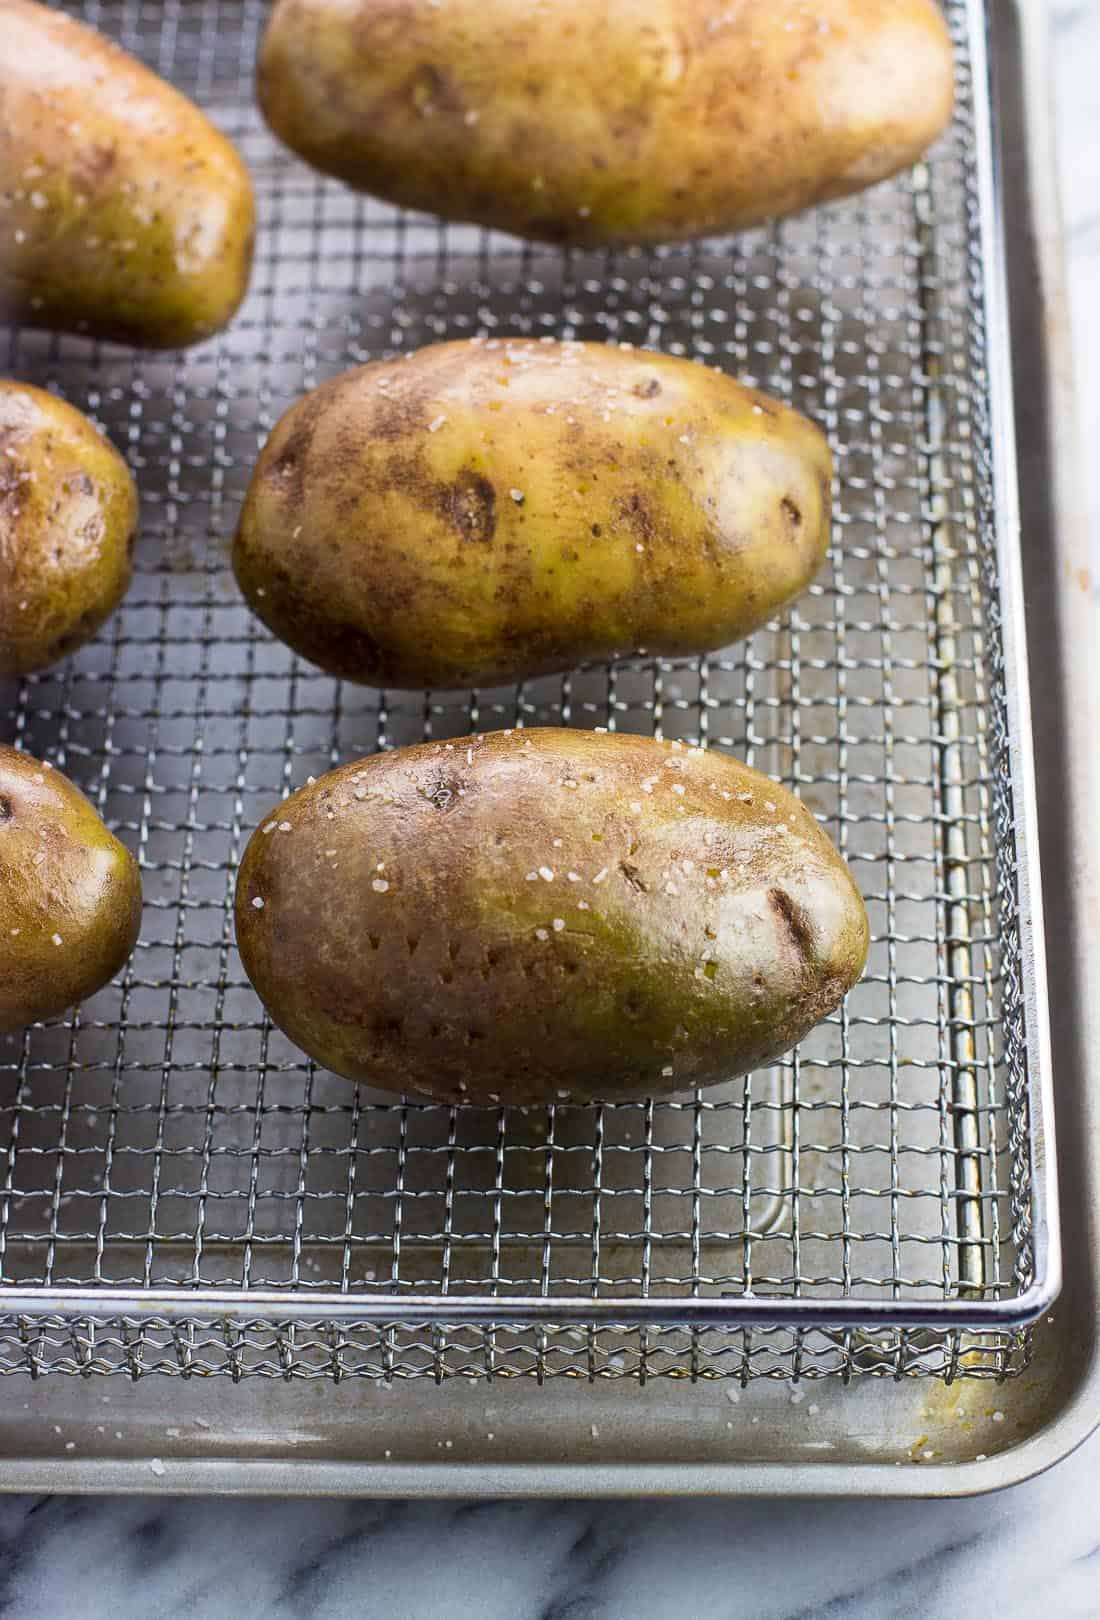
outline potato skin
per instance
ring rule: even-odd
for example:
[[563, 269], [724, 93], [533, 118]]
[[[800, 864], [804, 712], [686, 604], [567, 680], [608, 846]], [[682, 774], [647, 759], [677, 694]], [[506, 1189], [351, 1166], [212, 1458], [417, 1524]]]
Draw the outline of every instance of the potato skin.
[[776, 1058], [836, 1006], [862, 972], [868, 945], [868, 918], [850, 873], [809, 812], [773, 781], [723, 755], [630, 736], [535, 728], [430, 744], [365, 759], [327, 774], [274, 809], [245, 849], [236, 892], [237, 939], [246, 972], [278, 1025], [319, 1063], [350, 1078], [452, 1102], [590, 1100], [659, 1094], [720, 1082]]
[[89, 802], [59, 771], [0, 744], [0, 1034], [55, 1015], [95, 993], [122, 967], [136, 943], [141, 917], [141, 884], [136, 860], [109, 832]]
[[80, 412], [41, 389], [0, 378], [0, 679], [47, 668], [91, 638], [123, 597], [131, 578], [131, 551], [139, 512], [135, 483], [123, 459]]
[[540, 0], [277, 0], [260, 51], [257, 85], [261, 106], [275, 134], [314, 167], [395, 203], [541, 240], [594, 246], [680, 239], [742, 228], [862, 189], [911, 164], [947, 125], [954, 97], [950, 36], [933, 0]]
[[252, 185], [238, 152], [188, 99], [101, 35], [35, 0], [0, 0], [0, 319], [157, 348], [184, 346], [201, 341], [228, 324], [247, 288], [255, 225]]
[[273, 632], [322, 669], [350, 680], [406, 688], [499, 684], [628, 654], [693, 655], [727, 644], [757, 628], [802, 591], [819, 567], [828, 547], [831, 460], [824, 436], [800, 415], [708, 368], [682, 360], [604, 345], [513, 340], [467, 341], [421, 349], [408, 362], [374, 363], [331, 380], [300, 400], [280, 419], [258, 460], [240, 518], [232, 557], [237, 579], [252, 608]]

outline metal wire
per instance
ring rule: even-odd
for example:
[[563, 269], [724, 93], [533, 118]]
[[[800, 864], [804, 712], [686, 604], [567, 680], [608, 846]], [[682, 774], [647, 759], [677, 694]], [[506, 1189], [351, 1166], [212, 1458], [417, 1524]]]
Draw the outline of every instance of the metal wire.
[[[278, 148], [252, 106], [252, 61], [267, 7], [258, 0], [89, 0], [79, 11], [197, 99], [239, 143], [257, 180], [262, 228], [252, 293], [231, 330], [195, 352], [169, 357], [14, 331], [2, 369], [53, 388], [96, 417], [129, 460], [142, 486], [143, 524], [131, 597], [97, 642], [53, 672], [0, 692], [5, 734], [72, 774], [141, 859], [147, 901], [140, 945], [120, 981], [70, 1016], [0, 1043], [0, 1282], [37, 1289], [176, 1286], [197, 1296], [210, 1286], [453, 1297], [454, 1324], [438, 1328], [238, 1320], [215, 1326], [177, 1314], [95, 1324], [70, 1310], [39, 1321], [0, 1317], [0, 1371], [405, 1377], [458, 1375], [1004, 1376], [1026, 1363], [1027, 1334], [859, 1330], [463, 1326], [463, 1295], [514, 1296], [695, 1299], [745, 1293], [827, 1301], [1005, 1299], [1031, 1281], [1033, 1204], [1003, 660], [999, 659], [996, 552], [984, 450], [990, 433], [964, 0], [950, 5], [961, 78], [956, 124], [929, 164], [854, 201], [730, 241], [618, 254], [566, 254], [393, 211], [316, 177]], [[276, 799], [337, 762], [404, 743], [527, 722], [661, 733], [729, 749], [795, 788], [839, 843], [867, 899], [875, 938], [866, 976], [840, 1011], [773, 1070], [692, 1099], [586, 1108], [457, 1110], [374, 1095], [314, 1069], [265, 1019], [236, 957], [231, 911], [235, 869], [246, 837]], [[237, 598], [226, 550], [254, 456], [279, 413], [303, 391], [349, 365], [477, 331], [624, 340], [716, 364], [794, 403], [828, 428], [837, 458], [836, 525], [830, 565], [785, 619], [718, 657], [590, 670], [505, 690], [412, 696], [334, 685], [266, 636]]]

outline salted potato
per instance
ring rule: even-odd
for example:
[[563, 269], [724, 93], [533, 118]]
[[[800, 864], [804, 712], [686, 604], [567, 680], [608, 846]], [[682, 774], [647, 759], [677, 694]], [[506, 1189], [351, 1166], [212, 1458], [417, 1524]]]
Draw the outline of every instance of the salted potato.
[[0, 1], [0, 319], [152, 347], [181, 347], [207, 338], [228, 323], [246, 291], [253, 247], [254, 203], [248, 172], [234, 147], [189, 100], [100, 34], [36, 0]]
[[954, 100], [950, 37], [934, 0], [521, 0], [277, 0], [262, 44], [257, 78], [261, 106], [275, 134], [314, 167], [394, 203], [543, 240], [590, 245], [648, 243], [738, 229], [860, 190], [912, 163], [946, 126]]
[[136, 942], [141, 916], [141, 884], [136, 860], [108, 830], [88, 800], [58, 771], [6, 746], [0, 746], [0, 1034], [58, 1014], [99, 990], [124, 965]]
[[494, 684], [629, 654], [694, 655], [724, 645], [762, 625], [808, 585], [828, 549], [831, 460], [823, 434], [797, 413], [715, 371], [686, 361], [599, 344], [476, 340], [427, 347], [407, 361], [371, 364], [328, 381], [290, 408], [277, 424], [258, 461], [241, 514], [232, 557], [238, 581], [253, 610], [275, 634], [324, 670], [355, 681], [408, 688]]
[[850, 873], [812, 816], [787, 790], [727, 756], [644, 738], [550, 729], [506, 732], [380, 754], [330, 772], [276, 807], [249, 841], [235, 894], [237, 939], [246, 972], [278, 1025], [316, 1061], [349, 1078], [452, 1102], [617, 1099], [713, 1084], [767, 1063], [792, 1046], [837, 1005], [862, 971], [868, 946], [867, 915]]
[[49, 393], [29, 385], [0, 379], [0, 677], [12, 677], [47, 668], [89, 639], [119, 603], [129, 584], [138, 502], [134, 481], [122, 457], [81, 413]]

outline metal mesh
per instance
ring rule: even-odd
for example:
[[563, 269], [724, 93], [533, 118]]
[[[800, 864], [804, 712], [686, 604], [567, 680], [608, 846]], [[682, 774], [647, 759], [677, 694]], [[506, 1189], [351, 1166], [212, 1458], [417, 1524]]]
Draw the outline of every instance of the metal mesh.
[[[0, 1369], [397, 1377], [459, 1374], [1004, 1376], [1026, 1361], [1025, 1333], [765, 1329], [462, 1327], [462, 1296], [531, 1294], [619, 1299], [731, 1295], [940, 1301], [1012, 1297], [1030, 1281], [1032, 1206], [1004, 672], [999, 650], [980, 234], [964, 0], [951, 5], [961, 86], [955, 126], [927, 166], [852, 201], [740, 238], [641, 253], [569, 254], [397, 212], [318, 178], [276, 146], [252, 105], [252, 62], [267, 8], [258, 0], [84, 4], [80, 12], [194, 97], [239, 144], [256, 178], [262, 227], [252, 293], [231, 330], [194, 352], [162, 357], [66, 338], [13, 332], [1, 369], [55, 389], [99, 421], [135, 468], [144, 503], [135, 582], [127, 603], [96, 642], [52, 673], [0, 690], [4, 733], [69, 772], [141, 858], [147, 904], [139, 947], [121, 979], [74, 1014], [0, 1042], [0, 1282], [37, 1288], [177, 1285], [456, 1296], [452, 1327], [282, 1324], [271, 1308], [227, 1326], [163, 1320], [0, 1319]], [[236, 864], [248, 835], [276, 799], [337, 762], [403, 743], [528, 722], [660, 733], [727, 748], [795, 788], [840, 845], [867, 899], [874, 939], [866, 976], [841, 1009], [776, 1068], [692, 1099], [611, 1106], [459, 1110], [383, 1097], [317, 1070], [266, 1022], [235, 951], [231, 907]], [[596, 669], [503, 690], [410, 697], [339, 685], [303, 664], [261, 630], [238, 600], [227, 545], [255, 454], [279, 413], [303, 391], [349, 365], [477, 331], [625, 340], [718, 365], [797, 405], [828, 429], [837, 458], [836, 521], [830, 564], [786, 618], [720, 656]]]

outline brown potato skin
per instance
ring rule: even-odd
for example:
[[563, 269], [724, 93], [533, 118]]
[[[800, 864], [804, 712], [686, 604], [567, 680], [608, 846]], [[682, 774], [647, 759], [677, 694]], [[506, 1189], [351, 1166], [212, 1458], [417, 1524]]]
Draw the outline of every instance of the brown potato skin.
[[251, 182], [238, 152], [188, 99], [99, 33], [34, 0], [0, 1], [0, 319], [155, 348], [186, 346], [204, 340], [227, 324], [246, 293], [256, 220]]
[[26, 384], [0, 379], [0, 677], [16, 677], [47, 668], [91, 638], [123, 597], [131, 578], [131, 555], [138, 514], [137, 488], [126, 464], [112, 446], [80, 412], [46, 392]]
[[122, 967], [135, 945], [140, 925], [142, 897], [138, 864], [122, 844], [111, 835], [90, 803], [59, 771], [0, 744], [0, 1033], [8, 1033], [59, 1013], [96, 992]]
[[723, 646], [757, 628], [803, 591], [824, 560], [829, 538], [831, 459], [823, 434], [803, 417], [717, 372], [683, 360], [610, 346], [515, 339], [436, 344], [403, 361], [371, 364], [333, 379], [300, 400], [278, 422], [259, 458], [241, 514], [233, 551], [235, 575], [253, 611], [290, 646], [329, 673], [355, 681], [410, 689], [499, 684], [637, 652], [685, 657]]
[[847, 867], [808, 811], [786, 790], [727, 756], [631, 736], [536, 728], [429, 744], [365, 759], [331, 772], [275, 808], [246, 846], [236, 893], [236, 934], [245, 970], [279, 1027], [318, 1062], [349, 1078], [451, 1102], [594, 1100], [661, 1094], [720, 1082], [775, 1059], [837, 1005], [862, 972], [868, 946], [867, 914]]
[[660, 242], [743, 228], [863, 189], [912, 163], [944, 129], [954, 104], [950, 37], [935, 0], [558, 0], [444, 0], [277, 0], [260, 49], [257, 94], [274, 133], [315, 168], [397, 204], [542, 240], [590, 246]]

